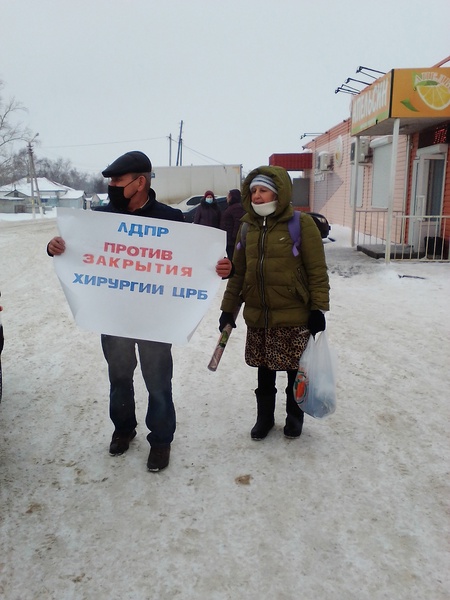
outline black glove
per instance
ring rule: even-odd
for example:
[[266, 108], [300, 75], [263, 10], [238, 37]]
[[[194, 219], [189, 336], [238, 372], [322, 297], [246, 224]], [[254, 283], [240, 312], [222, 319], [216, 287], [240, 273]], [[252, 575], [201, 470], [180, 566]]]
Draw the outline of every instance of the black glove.
[[220, 317], [219, 320], [219, 331], [222, 332], [224, 328], [227, 324], [231, 324], [232, 328], [236, 328], [235, 320], [233, 316], [233, 313], [229, 312], [222, 312]]
[[308, 322], [308, 328], [310, 332], [313, 337], [319, 332], [326, 330], [326, 324], [325, 317], [321, 310], [312, 310], [309, 317]]

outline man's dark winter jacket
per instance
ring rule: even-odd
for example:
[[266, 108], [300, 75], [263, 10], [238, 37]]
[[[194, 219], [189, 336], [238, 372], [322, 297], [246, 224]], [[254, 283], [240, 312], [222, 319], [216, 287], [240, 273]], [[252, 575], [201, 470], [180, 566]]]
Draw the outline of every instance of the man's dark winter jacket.
[[135, 216], [156, 218], [177, 221], [184, 221], [183, 214], [180, 210], [157, 201], [155, 191], [150, 188], [149, 191], [149, 200], [142, 208], [132, 212], [122, 211], [117, 210], [110, 202], [108, 205], [92, 208], [96, 211], [123, 214], [130, 214]]

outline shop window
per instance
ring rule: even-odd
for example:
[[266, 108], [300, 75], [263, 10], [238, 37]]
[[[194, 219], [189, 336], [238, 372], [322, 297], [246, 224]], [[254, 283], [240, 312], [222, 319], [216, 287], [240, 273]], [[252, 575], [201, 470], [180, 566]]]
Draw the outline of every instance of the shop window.
[[388, 208], [391, 161], [392, 149], [392, 144], [389, 143], [373, 148], [373, 163], [372, 200], [372, 208], [383, 209], [387, 209]]

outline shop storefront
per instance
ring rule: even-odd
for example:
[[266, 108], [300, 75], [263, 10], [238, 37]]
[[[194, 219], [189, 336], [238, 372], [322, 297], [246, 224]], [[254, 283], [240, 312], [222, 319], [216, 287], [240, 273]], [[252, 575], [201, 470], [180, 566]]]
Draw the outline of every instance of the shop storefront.
[[309, 180], [310, 194], [310, 209], [325, 214], [329, 221], [352, 228], [352, 244], [378, 258], [383, 257], [388, 261], [392, 258], [448, 260], [450, 231], [450, 175], [448, 147], [450, 142], [450, 68], [437, 67], [421, 69], [395, 69], [384, 75], [352, 98], [350, 118], [317, 137], [303, 147], [312, 154], [312, 168], [303, 175]]

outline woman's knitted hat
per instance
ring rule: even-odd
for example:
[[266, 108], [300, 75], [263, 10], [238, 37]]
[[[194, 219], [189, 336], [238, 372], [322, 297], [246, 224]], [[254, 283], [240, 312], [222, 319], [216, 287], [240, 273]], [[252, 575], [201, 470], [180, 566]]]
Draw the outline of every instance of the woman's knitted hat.
[[278, 191], [272, 179], [268, 176], [261, 174], [257, 174], [250, 184], [250, 190], [251, 190], [258, 185], [266, 188], [272, 191], [276, 194], [278, 194]]

